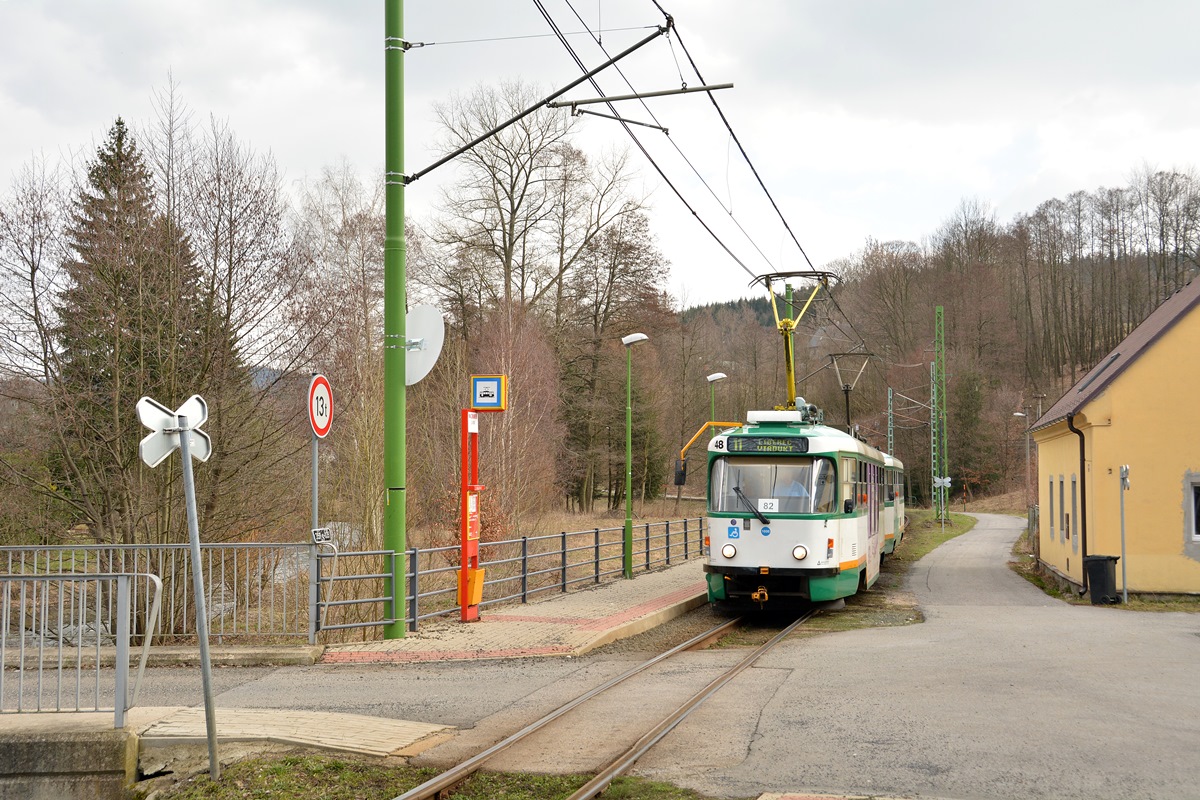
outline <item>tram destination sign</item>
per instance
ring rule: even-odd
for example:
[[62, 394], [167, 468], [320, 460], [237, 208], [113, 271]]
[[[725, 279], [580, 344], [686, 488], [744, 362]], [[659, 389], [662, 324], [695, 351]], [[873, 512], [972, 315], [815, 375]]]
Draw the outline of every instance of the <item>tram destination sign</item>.
[[809, 452], [809, 439], [802, 437], [739, 436], [729, 436], [727, 442], [727, 451], [731, 453], [782, 454], [804, 454]]

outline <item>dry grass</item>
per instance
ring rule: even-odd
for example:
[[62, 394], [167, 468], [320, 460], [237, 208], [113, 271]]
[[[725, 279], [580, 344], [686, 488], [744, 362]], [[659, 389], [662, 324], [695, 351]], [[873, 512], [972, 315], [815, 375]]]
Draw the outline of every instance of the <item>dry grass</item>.
[[1024, 489], [1006, 493], [974, 498], [964, 504], [960, 498], [958, 502], [951, 504], [951, 511], [968, 513], [972, 512], [987, 513], [1009, 514], [1023, 517], [1027, 514], [1026, 497]]

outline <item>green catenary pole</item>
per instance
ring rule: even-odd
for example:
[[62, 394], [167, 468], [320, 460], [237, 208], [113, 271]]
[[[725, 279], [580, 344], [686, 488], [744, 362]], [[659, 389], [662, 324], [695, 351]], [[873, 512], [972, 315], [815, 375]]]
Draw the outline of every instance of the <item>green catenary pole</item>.
[[[788, 319], [794, 320], [793, 297], [793, 288], [790, 283], [785, 283], [785, 314]], [[793, 379], [795, 374], [795, 366], [793, 329], [789, 329], [787, 334], [789, 342], [788, 350]]]
[[895, 455], [894, 442], [894, 421], [893, 398], [893, 390], [890, 386], [888, 389], [888, 420], [887, 443], [887, 452], [892, 455]]
[[[938, 449], [940, 475], [944, 478], [949, 476], [947, 418], [946, 368], [944, 321], [944, 310], [942, 306], [936, 306], [935, 323], [935, 353], [937, 368], [937, 409], [939, 442]], [[948, 512], [950, 489], [944, 486], [941, 490], [940, 516], [945, 519]]]
[[392, 599], [385, 607], [386, 618], [393, 621], [384, 627], [384, 639], [404, 638], [404, 622], [406, 527], [406, 262], [404, 230], [403, 43], [403, 0], [385, 0], [385, 157], [384, 344], [384, 461], [386, 500], [383, 543], [385, 549], [393, 554], [385, 565], [385, 571], [393, 577], [387, 581], [384, 595]]
[[625, 518], [623, 530], [623, 574], [626, 579], [632, 579], [632, 513], [631, 480], [632, 472], [631, 461], [632, 455], [631, 432], [632, 415], [631, 394], [631, 345], [626, 344], [627, 376], [626, 386], [627, 390], [625, 438]]

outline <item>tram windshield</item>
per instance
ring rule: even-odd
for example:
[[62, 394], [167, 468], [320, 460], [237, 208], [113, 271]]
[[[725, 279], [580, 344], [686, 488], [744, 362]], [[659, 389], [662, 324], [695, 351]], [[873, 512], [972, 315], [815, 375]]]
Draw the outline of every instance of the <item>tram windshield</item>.
[[825, 458], [794, 457], [785, 459], [766, 457], [720, 457], [714, 462], [710, 477], [709, 510], [714, 512], [745, 513], [815, 514], [834, 513], [836, 503], [835, 472], [832, 460]]

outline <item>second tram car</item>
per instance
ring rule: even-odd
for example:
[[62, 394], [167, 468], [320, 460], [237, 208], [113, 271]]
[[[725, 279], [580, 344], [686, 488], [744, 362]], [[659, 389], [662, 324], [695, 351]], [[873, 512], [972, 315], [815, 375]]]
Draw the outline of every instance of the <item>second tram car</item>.
[[721, 431], [708, 443], [708, 553], [705, 565], [709, 601], [760, 605], [781, 601], [828, 601], [852, 595], [876, 582], [883, 556], [893, 552], [904, 531], [903, 463], [843, 431], [823, 425], [821, 412], [800, 398], [795, 410], [750, 411], [745, 425]]

